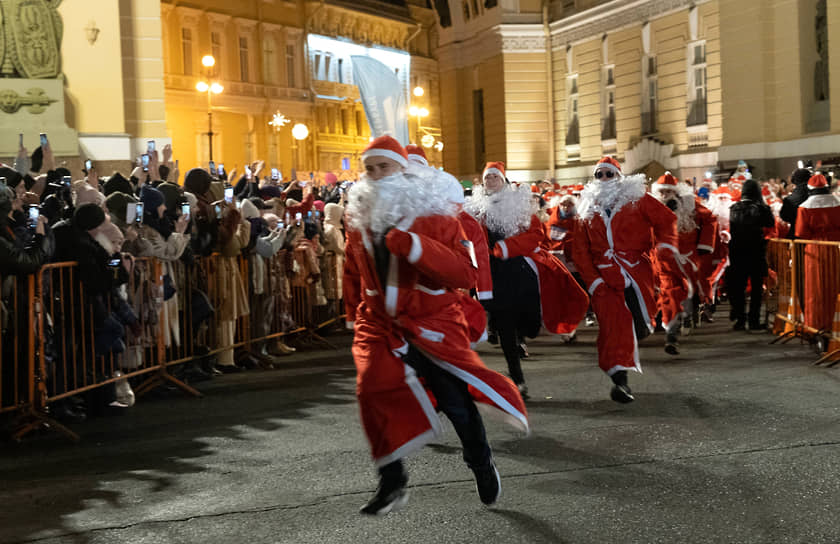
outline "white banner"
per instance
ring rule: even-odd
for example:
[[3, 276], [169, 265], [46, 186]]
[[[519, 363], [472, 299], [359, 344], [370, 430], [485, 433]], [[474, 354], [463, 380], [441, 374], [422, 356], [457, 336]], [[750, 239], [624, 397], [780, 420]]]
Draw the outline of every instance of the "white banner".
[[372, 133], [374, 137], [389, 135], [398, 140], [403, 147], [409, 143], [408, 134], [408, 116], [405, 92], [400, 81], [392, 70], [378, 60], [363, 56], [351, 56], [354, 82], [359, 88], [361, 99]]

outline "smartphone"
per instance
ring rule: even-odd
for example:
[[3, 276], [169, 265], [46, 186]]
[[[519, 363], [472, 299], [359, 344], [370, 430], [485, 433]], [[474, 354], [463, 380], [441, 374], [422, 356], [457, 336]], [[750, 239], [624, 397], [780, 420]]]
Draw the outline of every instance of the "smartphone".
[[251, 169], [249, 165], [245, 165], [245, 167], [246, 179], [250, 180], [252, 177], [252, 173]]
[[63, 176], [62, 181], [62, 182], [64, 186], [69, 188], [71, 186], [72, 182], [72, 177], [70, 176]]
[[136, 208], [136, 203], [128, 203], [126, 209], [126, 224], [131, 224], [135, 222], [137, 217]]
[[149, 159], [149, 154], [145, 154], [141, 156], [141, 162], [144, 171], [148, 171]]
[[182, 216], [189, 218], [191, 210], [190, 208], [190, 204], [188, 203], [182, 203], [181, 208], [181, 212]]
[[301, 223], [302, 217], [302, 213], [299, 212], [295, 214], [295, 217], [296, 225], [300, 225]]
[[29, 221], [28, 223], [30, 228], [34, 229], [37, 226], [40, 214], [39, 206], [29, 206]]
[[41, 147], [47, 146], [48, 144], [47, 134], [45, 133], [40, 133], [40, 143]]
[[273, 180], [275, 181], [279, 179], [279, 172], [277, 168], [272, 168], [271, 171], [271, 180]]
[[135, 204], [136, 215], [135, 220], [138, 225], [143, 224], [144, 206], [143, 202], [139, 202]]
[[220, 176], [224, 176], [225, 174], [224, 166], [223, 164], [219, 164], [217, 168], [217, 175]]
[[283, 221], [279, 221], [277, 225], [277, 229], [275, 230], [281, 230], [285, 228], [285, 225]]
[[209, 161], [209, 170], [212, 174], [212, 172], [216, 172], [216, 168], [215, 161], [211, 161], [213, 160]]
[[118, 267], [121, 263], [121, 259], [119, 258], [113, 258], [115, 259], [111, 259], [108, 263], [108, 266], [113, 267]]
[[313, 213], [314, 212], [310, 211], [308, 212], [307, 213], [307, 219], [310, 220], [311, 220]]
[[227, 203], [233, 202], [234, 192], [234, 188], [231, 186], [229, 186], [224, 188], [224, 199]]
[[320, 218], [320, 212], [316, 210], [315, 212], [315, 216], [316, 220], [319, 220]]
[[92, 161], [88, 159], [89, 160], [85, 160], [85, 170], [89, 172], [92, 168]]
[[147, 151], [150, 153], [155, 151], [155, 142], [154, 140], [150, 140], [148, 141], [147, 142]]

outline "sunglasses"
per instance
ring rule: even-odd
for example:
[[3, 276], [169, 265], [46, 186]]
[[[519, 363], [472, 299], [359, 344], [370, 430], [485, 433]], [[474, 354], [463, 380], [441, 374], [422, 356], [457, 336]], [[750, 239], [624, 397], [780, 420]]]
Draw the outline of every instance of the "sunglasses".
[[598, 171], [594, 173], [594, 177], [597, 179], [610, 179], [614, 177], [615, 173], [611, 171], [607, 170], [609, 171]]

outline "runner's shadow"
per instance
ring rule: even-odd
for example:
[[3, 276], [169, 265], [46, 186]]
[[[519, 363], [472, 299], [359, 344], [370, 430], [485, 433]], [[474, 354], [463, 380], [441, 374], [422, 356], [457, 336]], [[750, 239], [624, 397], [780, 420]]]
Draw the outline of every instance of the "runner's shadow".
[[513, 522], [518, 528], [525, 541], [533, 544], [540, 543], [561, 544], [571, 542], [557, 533], [552, 525], [545, 521], [517, 511], [493, 508], [491, 511]]

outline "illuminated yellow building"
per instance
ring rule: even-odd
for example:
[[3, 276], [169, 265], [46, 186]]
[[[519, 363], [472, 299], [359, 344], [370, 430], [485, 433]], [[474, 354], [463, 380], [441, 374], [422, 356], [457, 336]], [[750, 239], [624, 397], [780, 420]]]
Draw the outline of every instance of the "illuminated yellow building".
[[702, 177], [708, 171], [724, 171], [743, 158], [761, 177], [788, 174], [799, 158], [821, 158], [840, 150], [840, 98], [829, 100], [840, 93], [840, 37], [840, 3], [824, 0], [783, 0], [771, 3], [760, 0], [500, 0], [442, 0], [436, 3], [441, 26], [439, 51], [446, 167], [461, 177], [477, 175], [486, 160], [505, 160], [511, 179], [532, 180], [549, 177], [569, 182], [587, 178], [595, 161], [604, 154], [618, 156], [628, 170], [657, 175], [669, 168], [683, 178]]

